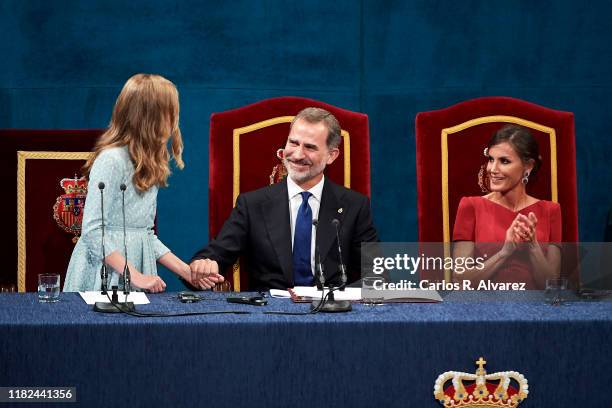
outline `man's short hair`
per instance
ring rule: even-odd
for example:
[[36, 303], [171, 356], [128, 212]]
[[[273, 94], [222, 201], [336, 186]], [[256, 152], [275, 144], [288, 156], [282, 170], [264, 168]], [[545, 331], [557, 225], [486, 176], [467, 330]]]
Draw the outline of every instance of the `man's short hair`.
[[340, 145], [341, 139], [341, 128], [339, 123], [335, 116], [325, 109], [313, 107], [309, 107], [300, 111], [294, 118], [291, 123], [291, 129], [297, 120], [302, 119], [312, 124], [323, 122], [328, 130], [328, 134], [326, 142], [328, 149], [336, 148]]

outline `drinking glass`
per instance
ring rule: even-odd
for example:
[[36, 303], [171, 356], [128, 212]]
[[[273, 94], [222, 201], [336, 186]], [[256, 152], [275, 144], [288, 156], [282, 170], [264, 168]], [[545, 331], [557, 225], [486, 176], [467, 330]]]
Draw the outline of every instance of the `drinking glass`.
[[48, 303], [53, 303], [59, 301], [60, 287], [60, 274], [38, 274], [38, 298], [39, 302]]
[[362, 278], [362, 304], [370, 306], [382, 305], [384, 300], [382, 292], [382, 283], [384, 283], [384, 278], [380, 276], [370, 276]]
[[563, 304], [564, 298], [564, 291], [566, 291], [568, 286], [568, 280], [565, 278], [556, 278], [552, 279], [546, 279], [545, 293], [546, 303], [554, 306], [558, 306]]

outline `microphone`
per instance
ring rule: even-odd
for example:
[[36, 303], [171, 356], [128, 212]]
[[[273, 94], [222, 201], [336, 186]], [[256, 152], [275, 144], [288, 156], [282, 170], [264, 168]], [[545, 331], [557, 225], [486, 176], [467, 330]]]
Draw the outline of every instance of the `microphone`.
[[[105, 183], [101, 182], [97, 185], [101, 193], [102, 225], [102, 251], [103, 255], [101, 275], [102, 279], [102, 294], [107, 296], [111, 303], [103, 302], [95, 302], [93, 309], [94, 311], [102, 313], [125, 313], [134, 312], [135, 310], [133, 302], [119, 302], [117, 292], [118, 286], [112, 286], [112, 297], [108, 295], [108, 275], [105, 262], [104, 233], [104, 221], [103, 198], [103, 191], [105, 187]], [[127, 268], [127, 249], [125, 235], [125, 219], [124, 196], [123, 198], [123, 216], [124, 238], [124, 247], [126, 258], [126, 262], [124, 270], [124, 293], [129, 295], [129, 289], [130, 285], [129, 280], [129, 268]], [[121, 189], [123, 193], [125, 190], [125, 184], [121, 184]], [[128, 271], [126, 275], [126, 270]]]
[[105, 234], [104, 211], [104, 197], [103, 193], [105, 186], [105, 182], [99, 182], [98, 186], [101, 196], [101, 218], [102, 236], [101, 240], [102, 248], [102, 264], [100, 273], [101, 279], [101, 294], [107, 294], [108, 284], [108, 274], [106, 266], [105, 257]]
[[[103, 193], [105, 186], [105, 182], [101, 182], [97, 185], [100, 191], [101, 199], [101, 218], [102, 236], [101, 240], [102, 244], [102, 264], [100, 273], [101, 279], [101, 294], [108, 296], [108, 273], [105, 260], [106, 257], [105, 252], [105, 233], [104, 210], [104, 197]], [[111, 312], [117, 308], [113, 304], [109, 304], [105, 302], [95, 302], [93, 310], [97, 312]], [[113, 287], [113, 297], [116, 297], [116, 292]]]
[[339, 229], [340, 221], [335, 218], [332, 220], [332, 224], [335, 228], [336, 234], [337, 247], [339, 258], [339, 263], [338, 268], [340, 271], [341, 278], [341, 282], [340, 291], [344, 291], [346, 285], [347, 279], [346, 268], [344, 264], [342, 256], [341, 243], [339, 233]]
[[[335, 300], [334, 291], [338, 290], [342, 291], [346, 285], [346, 271], [343, 263], [342, 258], [338, 228], [340, 221], [336, 219], [333, 219], [331, 224], [335, 226], [336, 232], [336, 236], [338, 243], [339, 259], [340, 263], [339, 267], [341, 274], [341, 285], [337, 288], [330, 284], [328, 294], [323, 296], [321, 301], [313, 301], [311, 305], [311, 312], [314, 313], [322, 312], [329, 313], [348, 312], [352, 310], [351, 302], [347, 300]], [[324, 280], [321, 288], [324, 294]], [[318, 251], [318, 246], [316, 246], [314, 250]], [[320, 264], [320, 253], [318, 261]], [[318, 227], [318, 221], [316, 225]]]
[[312, 223], [315, 228], [315, 278], [316, 284], [318, 289], [323, 290], [325, 283], [324, 269], [323, 265], [321, 261], [320, 250], [318, 242], [318, 219], [313, 219]]
[[125, 213], [125, 191], [127, 187], [125, 183], [121, 183], [120, 188], [122, 195], [122, 206], [123, 228], [123, 239], [124, 249], [125, 263], [123, 272], [124, 282], [124, 294], [127, 295], [131, 292], [131, 278], [130, 271], [128, 265], [128, 257], [126, 241], [126, 236]]

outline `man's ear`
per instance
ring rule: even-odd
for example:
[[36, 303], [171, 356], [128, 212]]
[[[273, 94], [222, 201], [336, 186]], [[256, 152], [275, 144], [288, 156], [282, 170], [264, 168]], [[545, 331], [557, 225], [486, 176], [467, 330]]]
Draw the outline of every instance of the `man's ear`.
[[329, 150], [329, 157], [327, 160], [326, 164], [329, 165], [333, 163], [337, 158], [339, 155], [339, 148], [334, 148]]

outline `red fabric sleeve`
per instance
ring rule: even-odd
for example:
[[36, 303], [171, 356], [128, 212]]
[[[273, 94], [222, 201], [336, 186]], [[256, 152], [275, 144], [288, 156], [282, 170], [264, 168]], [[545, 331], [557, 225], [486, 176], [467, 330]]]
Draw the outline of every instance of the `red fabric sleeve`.
[[453, 231], [453, 241], [475, 241], [475, 211], [471, 200], [467, 197], [463, 197], [460, 201], [458, 208]]
[[551, 209], [550, 216], [550, 242], [555, 243], [562, 243], [562, 219], [561, 208], [559, 204], [555, 203]]

